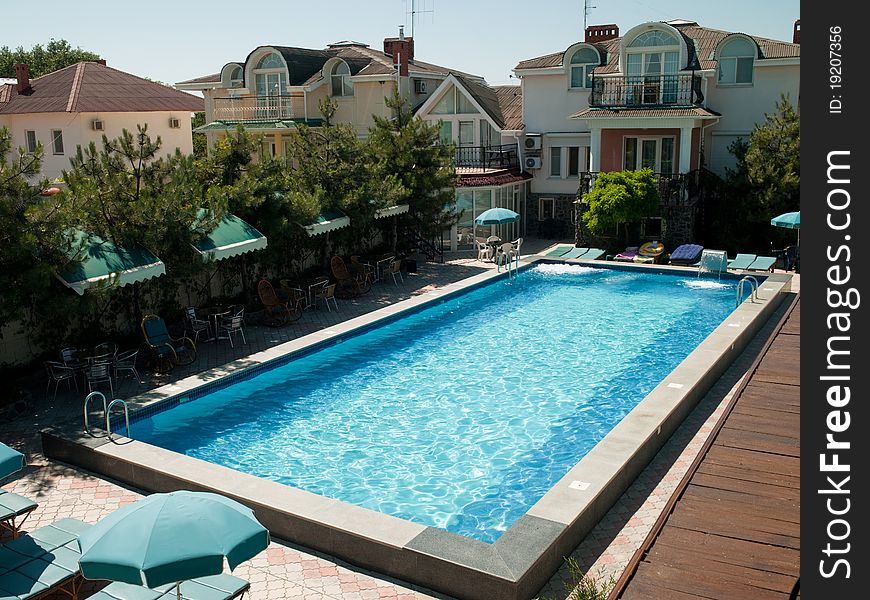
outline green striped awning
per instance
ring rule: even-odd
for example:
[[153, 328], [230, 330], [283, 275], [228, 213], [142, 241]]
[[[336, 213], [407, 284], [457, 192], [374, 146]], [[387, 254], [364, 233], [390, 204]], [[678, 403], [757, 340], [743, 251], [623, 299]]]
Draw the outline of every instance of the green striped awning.
[[350, 225], [350, 219], [341, 210], [322, 210], [313, 223], [303, 226], [309, 236], [314, 236], [336, 230]]
[[[263, 234], [247, 222], [232, 214], [226, 213], [218, 226], [192, 245], [199, 252], [204, 261], [213, 260], [219, 260], [249, 252], [266, 248], [267, 240]], [[206, 217], [206, 209], [200, 209], [198, 216], [198, 221]]]
[[374, 216], [375, 219], [379, 219], [394, 216], [405, 213], [409, 211], [409, 204], [400, 204], [394, 206], [386, 207], [376, 210]]
[[55, 274], [63, 283], [81, 295], [88, 289], [96, 286], [125, 285], [145, 280], [165, 274], [165, 265], [160, 259], [146, 249], [138, 245], [128, 248], [118, 246], [97, 236], [81, 231], [76, 231], [72, 234], [73, 248], [68, 255], [73, 261], [80, 261]]
[[310, 127], [320, 127], [323, 123], [323, 119], [310, 119], [298, 118], [296, 119], [288, 119], [259, 121], [255, 120], [245, 121], [230, 120], [224, 121], [214, 121], [196, 128], [192, 131], [195, 133], [203, 133], [209, 131], [235, 131], [240, 123], [247, 130], [269, 130], [294, 129], [300, 124], [304, 124]]

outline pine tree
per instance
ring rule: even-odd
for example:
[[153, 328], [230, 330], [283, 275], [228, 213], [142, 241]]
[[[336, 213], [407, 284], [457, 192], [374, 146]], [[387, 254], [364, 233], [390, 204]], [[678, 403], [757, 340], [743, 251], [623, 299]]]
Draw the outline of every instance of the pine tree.
[[786, 95], [783, 95], [777, 103], [775, 113], [765, 115], [766, 119], [764, 123], [756, 126], [750, 135], [748, 148], [746, 152], [745, 159], [749, 181], [759, 189], [758, 199], [760, 208], [768, 220], [776, 215], [799, 209], [800, 189], [800, 124], [798, 114]]
[[370, 129], [368, 143], [376, 178], [382, 181], [394, 178], [399, 187], [398, 191], [401, 202], [410, 204], [409, 217], [412, 227], [428, 238], [438, 237], [445, 230], [457, 222], [458, 218], [453, 209], [455, 194], [456, 176], [452, 146], [441, 144], [439, 126], [425, 122], [418, 116], [413, 115], [406, 100], [395, 93], [392, 97], [386, 99], [386, 103], [394, 112], [394, 118], [374, 117], [375, 125]]

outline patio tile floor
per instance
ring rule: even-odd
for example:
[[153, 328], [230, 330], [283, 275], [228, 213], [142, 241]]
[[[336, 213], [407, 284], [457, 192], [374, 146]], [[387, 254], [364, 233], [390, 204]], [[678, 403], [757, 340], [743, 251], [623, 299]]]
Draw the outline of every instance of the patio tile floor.
[[[762, 343], [757, 338], [707, 395], [649, 465], [572, 555], [583, 570], [601, 578], [618, 577], [646, 536], [674, 489], [694, 459]], [[116, 509], [141, 497], [141, 492], [41, 456], [38, 431], [53, 422], [80, 414], [82, 396], [60, 390], [55, 401], [45, 400], [42, 380], [33, 380], [36, 414], [0, 424], [0, 440], [28, 453], [28, 466], [1, 487], [36, 500], [40, 504], [25, 524], [28, 531], [65, 517], [74, 517], [93, 524]], [[251, 582], [249, 600], [311, 599], [362, 600], [385, 598], [392, 600], [410, 600], [448, 597], [392, 578], [360, 569], [328, 556], [275, 539], [266, 551], [240, 566], [233, 573]], [[397, 287], [390, 282], [376, 285], [373, 292], [355, 301], [344, 301], [339, 312], [307, 311], [299, 323], [280, 329], [247, 326], [248, 344], [232, 349], [225, 342], [204, 344], [197, 363], [166, 376], [149, 376], [142, 386], [126, 381], [116, 395], [126, 397], [256, 352], [414, 294], [422, 293], [493, 267], [461, 255], [443, 265], [427, 263], [406, 279], [406, 287]], [[563, 600], [570, 595], [570, 574], [565, 564], [537, 594], [544, 599]], [[104, 582], [86, 582], [79, 597], [84, 598], [104, 586]], [[64, 594], [52, 594], [51, 600], [66, 598]], [[0, 544], [9, 540], [8, 534], [0, 535]], [[531, 252], [550, 244], [541, 242]]]

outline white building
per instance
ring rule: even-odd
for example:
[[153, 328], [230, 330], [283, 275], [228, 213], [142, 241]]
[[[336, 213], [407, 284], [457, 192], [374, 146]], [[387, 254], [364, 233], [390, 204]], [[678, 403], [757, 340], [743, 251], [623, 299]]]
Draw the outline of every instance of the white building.
[[192, 153], [191, 113], [203, 110], [203, 99], [109, 67], [102, 62], [81, 62], [31, 80], [26, 65], [16, 65], [17, 77], [15, 82], [0, 85], [0, 127], [5, 127], [11, 132], [13, 145], [33, 152], [39, 143], [45, 148], [41, 174], [51, 179], [59, 178], [63, 169], [69, 169], [69, 158], [75, 154], [77, 147], [96, 142], [99, 148], [103, 134], [110, 139], [120, 136], [123, 128], [135, 133], [138, 125], [148, 124], [148, 132], [152, 139], [161, 138], [163, 153], [172, 154], [177, 148], [186, 153]]

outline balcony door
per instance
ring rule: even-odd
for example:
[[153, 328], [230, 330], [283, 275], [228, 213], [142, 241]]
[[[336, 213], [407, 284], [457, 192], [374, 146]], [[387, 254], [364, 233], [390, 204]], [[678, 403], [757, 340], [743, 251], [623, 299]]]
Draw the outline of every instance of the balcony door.
[[649, 105], [670, 104], [677, 102], [679, 61], [679, 53], [671, 51], [665, 52], [638, 52], [627, 55], [627, 83], [629, 87], [629, 104], [645, 104]]
[[674, 160], [674, 149], [675, 145], [673, 137], [625, 137], [623, 170], [637, 170], [648, 168], [654, 172], [669, 175], [673, 174]]
[[289, 100], [281, 94], [286, 86], [286, 74], [282, 72], [255, 73], [257, 101], [257, 114], [258, 118], [267, 119], [280, 119], [286, 117], [285, 113], [289, 116], [289, 104], [285, 107], [284, 102]]

